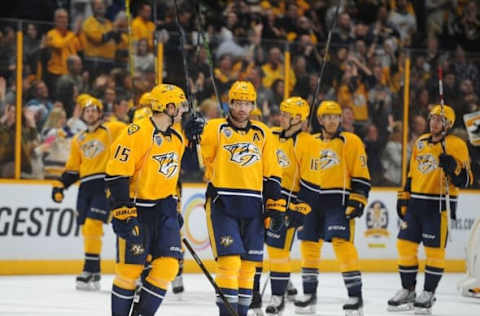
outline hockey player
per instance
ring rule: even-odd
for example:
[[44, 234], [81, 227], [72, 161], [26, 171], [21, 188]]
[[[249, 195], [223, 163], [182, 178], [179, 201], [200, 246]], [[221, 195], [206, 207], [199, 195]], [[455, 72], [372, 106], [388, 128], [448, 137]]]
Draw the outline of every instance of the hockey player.
[[[448, 106], [435, 105], [432, 109], [429, 116], [430, 133], [420, 136], [413, 147], [407, 182], [403, 190], [398, 193], [397, 212], [402, 221], [397, 242], [397, 248], [399, 255], [399, 269], [402, 288], [388, 302], [388, 311], [410, 310], [415, 308], [415, 313], [429, 314], [435, 301], [435, 291], [442, 276], [445, 265], [445, 250], [447, 239], [449, 219], [447, 215], [446, 196], [446, 181], [448, 181], [450, 200], [451, 218], [455, 220], [456, 205], [459, 189], [469, 186], [472, 182], [468, 150], [464, 141], [455, 136], [448, 134], [449, 129], [453, 126], [455, 119], [455, 114], [452, 108]], [[425, 279], [422, 293], [417, 297], [415, 291], [418, 262], [417, 252], [420, 241], [424, 246], [426, 256]]]
[[336, 101], [323, 101], [316, 112], [321, 128], [321, 132], [312, 135], [305, 133], [298, 134], [295, 152], [299, 165], [300, 187], [297, 203], [306, 202], [301, 206], [312, 209], [304, 219], [303, 229], [298, 233], [301, 244], [302, 268], [304, 284], [304, 298], [295, 302], [297, 313], [315, 313], [318, 267], [322, 241], [331, 242], [341, 270], [349, 298], [343, 308], [347, 315], [361, 315], [363, 303], [362, 294], [362, 282], [359, 267], [357, 250], [353, 243], [354, 236], [355, 218], [361, 216], [367, 201], [370, 189], [370, 179], [364, 145], [357, 135], [341, 131], [340, 126], [342, 110]]
[[[262, 261], [263, 255], [264, 225], [264, 216], [269, 217], [272, 230], [277, 231], [284, 225], [285, 201], [281, 198], [280, 181], [281, 170], [275, 158], [276, 142], [269, 128], [260, 122], [249, 120], [249, 116], [255, 105], [256, 91], [250, 82], [236, 80], [228, 92], [229, 114], [227, 118], [209, 120], [201, 137], [201, 151], [206, 170], [205, 175], [209, 182], [206, 194], [206, 208], [207, 224], [212, 248], [217, 264], [216, 282], [233, 308], [238, 311], [238, 316], [246, 316], [251, 299], [256, 262]], [[230, 316], [227, 308], [221, 298], [216, 297], [220, 316]]]
[[58, 203], [62, 203], [64, 196], [63, 191], [78, 180], [80, 180], [77, 202], [77, 224], [83, 226], [81, 230], [84, 241], [84, 249], [85, 255], [83, 271], [76, 279], [76, 288], [80, 290], [100, 290], [100, 256], [102, 245], [103, 223], [107, 223], [109, 216], [109, 209], [107, 205], [106, 189], [104, 179], [106, 166], [109, 156], [109, 147], [113, 140], [112, 132], [102, 124], [103, 107], [100, 101], [91, 97], [85, 97], [80, 103], [82, 120], [87, 126], [87, 130], [76, 135], [72, 141], [70, 155], [59, 183], [54, 186], [52, 192], [52, 199]]
[[293, 243], [295, 232], [297, 227], [303, 224], [302, 218], [304, 214], [298, 216], [297, 211], [308, 211], [310, 208], [297, 208], [296, 198], [299, 188], [299, 171], [295, 156], [294, 149], [297, 137], [304, 127], [309, 113], [309, 106], [306, 100], [299, 97], [292, 97], [283, 101], [280, 106], [281, 116], [280, 122], [281, 128], [273, 130], [273, 134], [277, 139], [279, 144], [276, 153], [277, 160], [282, 169], [282, 180], [281, 184], [283, 197], [287, 202], [287, 221], [288, 225], [283, 226], [280, 231], [276, 232], [269, 229], [266, 231], [266, 241], [270, 264], [270, 278], [272, 294], [271, 302], [266, 308], [266, 315], [280, 315], [284, 309], [285, 305], [285, 298], [291, 270], [290, 255], [291, 247]]
[[139, 302], [132, 311], [132, 315], [154, 315], [164, 298], [169, 284], [176, 276], [179, 266], [178, 260], [182, 257], [180, 238], [181, 217], [177, 211], [177, 199], [176, 192], [181, 160], [185, 146], [185, 139], [181, 134], [172, 128], [175, 116], [186, 99], [183, 91], [174, 85], [162, 84], [152, 89], [151, 98], [152, 116], [131, 124], [128, 127], [111, 147], [111, 157], [107, 165], [107, 174], [106, 181], [111, 193], [112, 205], [112, 222], [114, 231], [117, 235], [117, 254], [115, 270], [116, 274], [113, 284], [111, 299], [113, 316], [129, 316], [137, 280], [141, 276], [148, 253], [152, 256], [151, 270], [142, 285]]

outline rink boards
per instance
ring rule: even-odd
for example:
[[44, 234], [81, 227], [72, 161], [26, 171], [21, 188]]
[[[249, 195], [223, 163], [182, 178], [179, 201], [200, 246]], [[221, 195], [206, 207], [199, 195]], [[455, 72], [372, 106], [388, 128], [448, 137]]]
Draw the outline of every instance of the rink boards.
[[[75, 220], [75, 206], [77, 187], [73, 186], [65, 192], [65, 201], [61, 204], [52, 203], [51, 197], [51, 185], [46, 182], [26, 182], [0, 182], [0, 274], [64, 274], [77, 273], [82, 269], [83, 245], [79, 229]], [[356, 220], [355, 240], [361, 260], [361, 268], [365, 271], [380, 271], [384, 272], [396, 270], [396, 237], [399, 227], [395, 206], [397, 192], [393, 189], [373, 189], [363, 217]], [[182, 202], [182, 211], [185, 221], [183, 233], [190, 241], [199, 255], [209, 268], [213, 268], [213, 260], [206, 225], [204, 209], [204, 184], [184, 184]], [[447, 247], [447, 271], [461, 272], [465, 270], [465, 247], [470, 229], [479, 213], [480, 199], [480, 192], [466, 191], [460, 195], [456, 225], [451, 224], [451, 235]], [[114, 269], [115, 247], [115, 239], [111, 226], [104, 226], [105, 234], [103, 241], [102, 261], [102, 270], [107, 273], [112, 273]], [[324, 271], [337, 271], [338, 267], [331, 246], [325, 243], [322, 253], [322, 263], [320, 269]], [[187, 252], [185, 268], [187, 272], [200, 272], [195, 263]], [[296, 270], [300, 268], [298, 243], [294, 243], [292, 252], [293, 264]], [[420, 250], [420, 258], [424, 257], [423, 250]], [[264, 266], [268, 269], [268, 263]]]

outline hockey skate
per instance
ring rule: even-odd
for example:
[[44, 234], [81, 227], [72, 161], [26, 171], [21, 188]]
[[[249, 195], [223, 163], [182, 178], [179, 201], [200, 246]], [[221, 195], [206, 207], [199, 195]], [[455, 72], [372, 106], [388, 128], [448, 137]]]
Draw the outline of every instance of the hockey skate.
[[406, 311], [413, 310], [413, 305], [415, 301], [416, 295], [415, 291], [411, 291], [407, 289], [402, 288], [388, 301], [388, 305], [387, 310], [392, 312], [401, 311]]
[[101, 278], [99, 273], [95, 273], [84, 271], [80, 274], [80, 275], [76, 277], [76, 288], [77, 290], [90, 291], [96, 291], [100, 290], [100, 278]]
[[363, 316], [363, 301], [362, 297], [355, 296], [351, 296], [343, 306], [343, 310], [345, 311], [345, 315], [348, 316]]
[[420, 315], [431, 315], [431, 309], [434, 304], [436, 300], [436, 299], [433, 292], [425, 291], [425, 290], [415, 299], [414, 306], [415, 310], [415, 314]]
[[262, 299], [261, 295], [258, 291], [254, 291], [252, 296], [252, 300], [250, 305], [249, 308], [248, 315], [251, 316], [264, 316], [264, 314], [262, 310]]
[[317, 300], [316, 294], [304, 294], [304, 297], [299, 300], [295, 300], [294, 304], [295, 306], [295, 313], [298, 314], [315, 314], [316, 310], [316, 306]]
[[285, 307], [285, 297], [283, 296], [273, 295], [270, 302], [265, 311], [267, 315], [277, 316], [281, 315]]
[[296, 288], [294, 287], [293, 283], [289, 280], [287, 287], [287, 301], [292, 302], [294, 302], [297, 294], [298, 293]]
[[180, 275], [179, 274], [172, 282], [172, 291], [178, 299], [181, 299], [184, 291], [183, 281], [183, 277]]

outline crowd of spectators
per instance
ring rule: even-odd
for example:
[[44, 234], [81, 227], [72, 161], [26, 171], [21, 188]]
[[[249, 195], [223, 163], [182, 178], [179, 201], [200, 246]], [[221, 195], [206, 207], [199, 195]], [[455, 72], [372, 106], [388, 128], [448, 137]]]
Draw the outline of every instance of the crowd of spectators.
[[[277, 125], [280, 104], [285, 94], [301, 96], [312, 102], [323, 59], [327, 61], [317, 100], [336, 99], [344, 109], [343, 128], [359, 135], [365, 142], [373, 185], [397, 186], [401, 183], [403, 110], [405, 81], [405, 60], [411, 57], [408, 152], [415, 138], [428, 130], [428, 113], [433, 104], [439, 103], [437, 68], [443, 68], [445, 102], [455, 109], [457, 116], [453, 133], [467, 139], [462, 115], [480, 110], [480, 2], [473, 0], [412, 1], [408, 0], [346, 0], [339, 11], [328, 55], [324, 58], [326, 37], [335, 17], [337, 1], [319, 0], [257, 0], [201, 1], [202, 6], [196, 6], [197, 1], [180, 1], [176, 11], [173, 0], [157, 1], [155, 8], [149, 0], [134, 2], [130, 31], [123, 0], [93, 0], [81, 7], [72, 0], [69, 7], [61, 7], [60, 0], [50, 24], [23, 22], [23, 69], [22, 176], [34, 178], [54, 177], [67, 157], [69, 139], [83, 127], [75, 101], [79, 94], [88, 93], [103, 100], [106, 119], [128, 120], [127, 111], [142, 95], [154, 86], [156, 77], [156, 42], [164, 44], [162, 80], [187, 88], [182, 54], [186, 55], [190, 75], [188, 79], [194, 101], [207, 118], [219, 117], [220, 113], [211, 83], [208, 59], [211, 54], [214, 65], [213, 73], [224, 110], [228, 88], [236, 80], [250, 80], [257, 89], [257, 105], [262, 119], [269, 125]], [[16, 66], [16, 24], [0, 20], [0, 177], [11, 177], [13, 173], [15, 124]], [[183, 46], [176, 22], [177, 18], [187, 34]], [[470, 146], [473, 161], [480, 161], [479, 148]], [[289, 72], [285, 73], [286, 50], [291, 54]], [[205, 38], [209, 40], [211, 53], [204, 45]]]

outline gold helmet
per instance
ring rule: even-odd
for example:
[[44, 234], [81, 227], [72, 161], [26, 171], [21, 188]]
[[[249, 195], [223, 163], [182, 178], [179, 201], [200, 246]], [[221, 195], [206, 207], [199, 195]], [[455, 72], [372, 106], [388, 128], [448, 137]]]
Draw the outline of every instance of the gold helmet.
[[317, 117], [321, 117], [321, 116], [329, 114], [334, 115], [342, 115], [342, 109], [339, 104], [335, 101], [330, 100], [326, 100], [321, 102], [320, 105], [317, 110]]
[[250, 117], [256, 117], [260, 118], [262, 117], [262, 113], [260, 109], [257, 107], [255, 107], [250, 113]]
[[152, 115], [152, 111], [150, 107], [143, 107], [134, 111], [133, 120], [134, 123], [140, 120], [150, 116]]
[[139, 100], [139, 108], [144, 107], [150, 107], [151, 105], [151, 93], [149, 92], [143, 93]]
[[288, 113], [293, 117], [300, 115], [302, 121], [306, 120], [309, 114], [310, 108], [308, 102], [304, 99], [300, 97], [292, 97], [285, 99], [280, 105], [280, 111]]
[[436, 115], [440, 115], [438, 116], [444, 117], [447, 122], [448, 128], [452, 127], [456, 119], [454, 110], [449, 106], [447, 105], [441, 106], [443, 105], [435, 105], [430, 112], [429, 116]]
[[183, 90], [175, 85], [169, 84], [160, 84], [155, 87], [150, 93], [150, 100], [152, 111], [163, 112], [166, 110], [166, 105], [173, 103], [177, 110], [187, 101]]
[[88, 94], [84, 93], [82, 94], [80, 94], [76, 97], [75, 102], [80, 105], [85, 102], [90, 98], [92, 98], [92, 96]]
[[252, 83], [248, 81], [235, 81], [231, 87], [228, 93], [228, 102], [230, 103], [234, 100], [249, 101], [254, 103], [255, 105], [257, 96], [256, 91], [256, 90]]
[[103, 111], [103, 105], [101, 101], [98, 99], [90, 96], [81, 101], [83, 101], [84, 102], [80, 102], [80, 107], [82, 111], [87, 108], [90, 107], [96, 107], [100, 113], [101, 112]]

